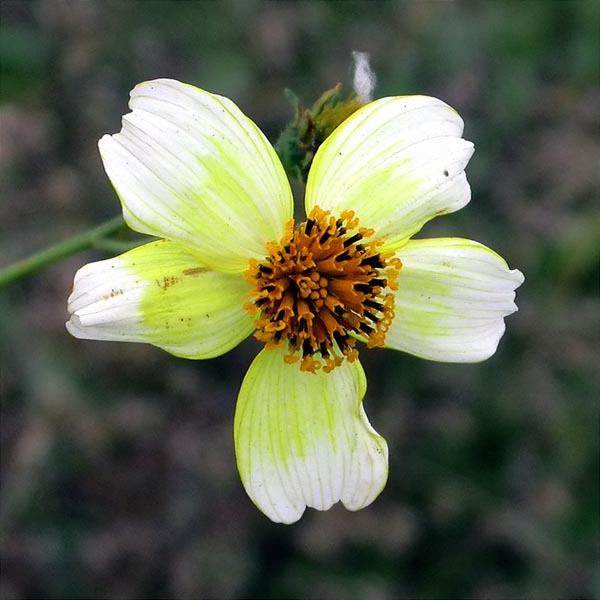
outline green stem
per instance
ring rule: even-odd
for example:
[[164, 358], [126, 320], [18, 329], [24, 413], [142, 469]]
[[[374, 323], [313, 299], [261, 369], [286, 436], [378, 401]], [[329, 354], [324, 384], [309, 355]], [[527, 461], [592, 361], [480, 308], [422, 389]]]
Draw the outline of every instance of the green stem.
[[102, 239], [118, 231], [125, 226], [123, 218], [119, 216], [107, 221], [88, 231], [73, 237], [0, 269], [0, 288], [32, 274], [46, 267], [63, 258], [71, 255], [79, 251], [93, 247]]

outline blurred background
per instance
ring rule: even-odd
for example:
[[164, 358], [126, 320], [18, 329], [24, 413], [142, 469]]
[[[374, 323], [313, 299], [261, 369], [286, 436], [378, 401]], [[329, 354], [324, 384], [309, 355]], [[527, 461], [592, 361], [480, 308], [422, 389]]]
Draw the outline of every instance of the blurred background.
[[527, 277], [516, 299], [521, 310], [507, 320], [507, 332], [495, 357], [479, 365], [439, 365], [387, 350], [361, 353], [370, 386], [364, 403], [374, 427], [389, 441], [391, 462], [388, 486], [371, 507], [354, 514], [338, 506], [324, 514], [309, 510], [296, 526], [274, 525], [253, 507], [238, 479], [232, 445], [233, 416], [239, 384], [259, 345], [252, 340], [212, 362], [185, 361], [149, 346], [75, 340], [65, 331], [66, 303], [76, 269], [111, 252], [82, 252], [0, 292], [1, 500], [1, 598], [376, 598], [590, 598], [598, 588], [598, 427], [600, 307], [598, 292], [598, 255], [600, 235], [598, 107], [600, 3], [593, 0], [442, 2], [285, 2], [246, 0], [217, 2], [1, 0], [0, 263], [5, 264], [85, 230], [119, 213], [119, 203], [102, 169], [95, 144], [102, 134], [118, 132], [131, 87], [146, 78], [173, 77], [230, 97], [274, 140], [292, 115], [282, 90], [289, 86], [308, 105], [336, 82], [351, 83], [351, 50], [369, 51], [379, 81], [375, 96], [420, 93], [438, 96], [459, 110], [477, 150], [467, 170], [474, 198], [464, 210], [426, 225], [420, 236], [464, 236], [489, 244]]

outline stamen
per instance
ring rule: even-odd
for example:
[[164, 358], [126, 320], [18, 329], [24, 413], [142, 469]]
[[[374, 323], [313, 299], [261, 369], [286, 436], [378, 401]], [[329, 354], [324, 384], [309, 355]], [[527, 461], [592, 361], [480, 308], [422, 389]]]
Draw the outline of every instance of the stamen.
[[344, 248], [356, 243], [358, 241], [362, 239], [362, 235], [360, 233], [356, 233], [351, 237], [345, 240], [343, 243]]
[[288, 223], [285, 233], [279, 244], [272, 242], [267, 244], [268, 255], [263, 262], [251, 261], [245, 278], [254, 286], [250, 293], [253, 300], [244, 306], [255, 317], [255, 337], [266, 344], [267, 349], [286, 344], [289, 352], [284, 359], [289, 365], [300, 360], [300, 370], [314, 372], [319, 369], [328, 372], [340, 365], [344, 359], [352, 361], [359, 357], [355, 345], [357, 338], [366, 341], [368, 347], [383, 346], [386, 334], [394, 317], [394, 297], [390, 290], [396, 289], [396, 281], [402, 265], [392, 253], [381, 254], [378, 250], [382, 242], [373, 238], [374, 230], [359, 227], [359, 222], [353, 211], [345, 211], [337, 218], [316, 206], [305, 222], [295, 229], [293, 220]]

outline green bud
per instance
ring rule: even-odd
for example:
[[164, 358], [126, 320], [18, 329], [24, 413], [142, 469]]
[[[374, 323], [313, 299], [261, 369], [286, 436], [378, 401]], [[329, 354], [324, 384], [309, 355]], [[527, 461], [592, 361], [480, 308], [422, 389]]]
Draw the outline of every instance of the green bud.
[[363, 105], [354, 92], [345, 96], [341, 91], [341, 83], [337, 85], [323, 93], [313, 104], [311, 108], [304, 108], [295, 93], [290, 90], [285, 91], [287, 99], [295, 109], [295, 117], [282, 132], [275, 146], [286, 172], [290, 178], [294, 178], [305, 183], [307, 178], [311, 163], [318, 148], [334, 130], [340, 124], [359, 108]]

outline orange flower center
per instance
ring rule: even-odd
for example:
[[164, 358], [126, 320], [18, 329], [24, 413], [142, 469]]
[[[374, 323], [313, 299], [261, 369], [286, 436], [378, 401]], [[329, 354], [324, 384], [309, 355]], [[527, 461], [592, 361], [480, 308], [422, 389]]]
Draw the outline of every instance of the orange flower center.
[[311, 212], [307, 220], [294, 229], [294, 220], [290, 221], [279, 244], [272, 242], [267, 244], [268, 255], [262, 263], [252, 259], [245, 278], [254, 286], [250, 293], [254, 300], [244, 306], [255, 318], [255, 337], [271, 348], [287, 343], [289, 352], [284, 361], [291, 363], [301, 360], [300, 370], [314, 372], [322, 367], [327, 373], [341, 364], [344, 357], [353, 362], [358, 355], [355, 345], [356, 338], [366, 341], [368, 347], [383, 346], [386, 334], [394, 317], [394, 297], [390, 290], [397, 289], [396, 281], [402, 264], [392, 253], [380, 254], [381, 240], [371, 240], [374, 233], [373, 229], [359, 228], [359, 222], [352, 211], [343, 211], [338, 219], [316, 206]]

